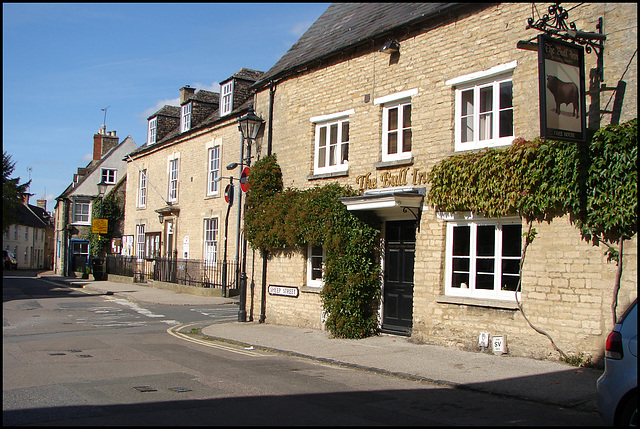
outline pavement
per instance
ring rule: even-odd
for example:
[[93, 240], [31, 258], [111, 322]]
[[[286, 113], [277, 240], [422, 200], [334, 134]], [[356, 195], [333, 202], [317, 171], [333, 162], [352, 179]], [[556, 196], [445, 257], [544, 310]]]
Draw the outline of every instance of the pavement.
[[[359, 340], [333, 339], [327, 331], [269, 324], [267, 312], [267, 323], [249, 322], [216, 323], [202, 328], [202, 335], [212, 339], [336, 365], [453, 388], [477, 391], [589, 412], [597, 412], [596, 381], [602, 373], [601, 369], [575, 367], [564, 363], [480, 352], [473, 352], [411, 342], [411, 338], [384, 334]], [[62, 277], [50, 271], [36, 275], [47, 280], [100, 293], [119, 296], [140, 303], [172, 305], [201, 305], [236, 304], [239, 298], [204, 297], [155, 288], [145, 285]]]

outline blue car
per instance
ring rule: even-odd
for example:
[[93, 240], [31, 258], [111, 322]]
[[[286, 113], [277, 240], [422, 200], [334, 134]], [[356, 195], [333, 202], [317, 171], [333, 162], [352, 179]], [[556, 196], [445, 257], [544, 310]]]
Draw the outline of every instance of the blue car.
[[597, 393], [599, 410], [606, 425], [623, 426], [637, 426], [637, 405], [638, 401], [637, 390], [637, 298], [625, 312], [607, 338], [605, 349], [605, 370], [602, 376], [597, 380]]

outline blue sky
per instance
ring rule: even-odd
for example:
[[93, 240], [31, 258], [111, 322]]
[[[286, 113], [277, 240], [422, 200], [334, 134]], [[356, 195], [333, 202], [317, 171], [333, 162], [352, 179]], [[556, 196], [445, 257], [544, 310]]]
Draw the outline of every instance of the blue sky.
[[165, 104], [178, 105], [179, 89], [185, 85], [219, 92], [219, 83], [243, 67], [266, 71], [280, 58], [327, 8], [330, 3], [159, 3], [61, 4], [45, 3], [33, 4], [3, 3], [3, 148], [17, 164], [12, 177], [21, 177], [21, 184], [31, 178], [31, 204], [42, 198], [47, 199], [47, 210], [53, 211], [56, 199], [70, 183], [77, 168], [86, 166], [91, 158], [94, 135], [104, 123], [106, 106], [106, 126], [109, 131], [115, 130], [122, 141], [129, 134], [139, 147], [146, 142], [146, 118]]

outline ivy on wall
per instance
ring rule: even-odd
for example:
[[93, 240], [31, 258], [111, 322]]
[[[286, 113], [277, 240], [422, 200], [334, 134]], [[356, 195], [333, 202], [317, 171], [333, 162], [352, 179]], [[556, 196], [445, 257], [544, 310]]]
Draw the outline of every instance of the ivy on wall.
[[111, 193], [100, 202], [100, 198], [94, 199], [92, 206], [92, 219], [99, 219], [97, 218], [107, 219], [108, 223], [108, 227], [107, 234], [96, 234], [90, 231], [88, 239], [89, 241], [90, 255], [93, 258], [102, 257], [107, 246], [109, 246], [116, 230], [117, 224], [123, 218], [123, 208], [120, 199]]
[[631, 238], [637, 231], [637, 118], [624, 124], [607, 126], [600, 129], [590, 139], [588, 146], [578, 143], [536, 139], [530, 142], [519, 138], [507, 149], [490, 149], [480, 152], [459, 154], [442, 160], [429, 173], [428, 178], [431, 185], [427, 198], [440, 212], [471, 211], [490, 217], [497, 217], [519, 213], [527, 220], [547, 220], [568, 213], [586, 241], [605, 240], [610, 242]]
[[254, 248], [272, 251], [285, 251], [289, 248], [303, 248], [309, 245], [322, 246], [325, 251], [324, 286], [321, 295], [324, 309], [327, 315], [326, 324], [328, 330], [337, 338], [361, 338], [375, 334], [378, 325], [377, 308], [380, 292], [380, 271], [376, 256], [378, 248], [379, 219], [371, 214], [360, 216], [350, 213], [338, 198], [357, 195], [354, 190], [334, 184], [303, 190], [288, 188], [283, 190], [282, 175], [275, 154], [256, 161], [249, 178], [250, 189], [246, 198], [245, 229], [247, 238]]

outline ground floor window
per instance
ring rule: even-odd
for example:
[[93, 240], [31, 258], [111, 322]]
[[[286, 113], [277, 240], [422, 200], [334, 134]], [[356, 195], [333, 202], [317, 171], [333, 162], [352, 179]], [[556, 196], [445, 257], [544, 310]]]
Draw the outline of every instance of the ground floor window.
[[446, 250], [446, 280], [445, 291], [446, 295], [492, 299], [515, 300], [515, 292], [518, 286], [522, 241], [522, 225], [520, 219], [508, 220], [451, 221], [447, 223]]
[[323, 287], [324, 250], [321, 246], [314, 246], [310, 245], [308, 248], [307, 267], [307, 286], [314, 287]]
[[204, 260], [207, 265], [211, 265], [215, 264], [217, 260], [218, 242], [218, 218], [204, 219]]

